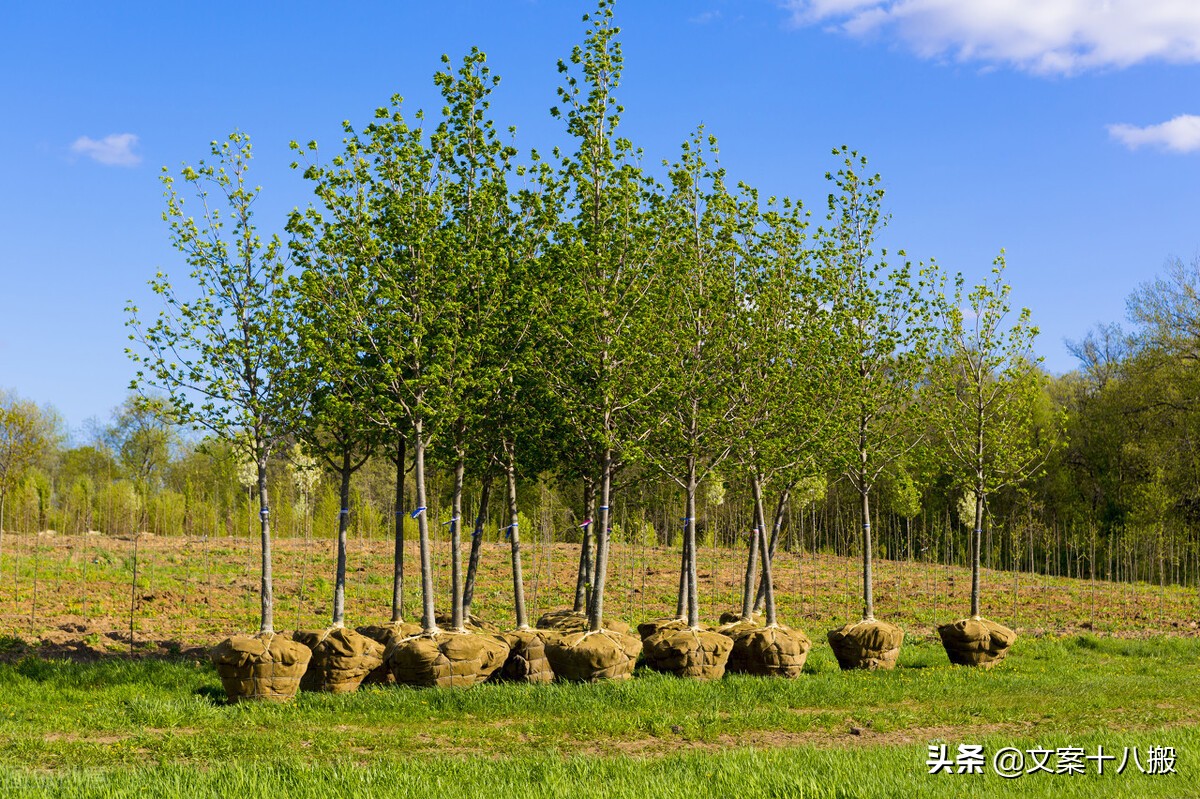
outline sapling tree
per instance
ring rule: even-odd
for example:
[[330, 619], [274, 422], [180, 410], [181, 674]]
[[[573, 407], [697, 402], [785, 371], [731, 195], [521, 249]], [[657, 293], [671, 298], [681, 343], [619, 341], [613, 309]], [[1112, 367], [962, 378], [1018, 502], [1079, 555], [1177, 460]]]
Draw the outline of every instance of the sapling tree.
[[334, 596], [331, 622], [334, 628], [344, 627], [347, 534], [350, 518], [350, 493], [352, 476], [368, 461], [382, 443], [385, 429], [371, 421], [373, 396], [365, 390], [370, 381], [359, 374], [371, 370], [375, 363], [359, 344], [354, 331], [335, 310], [347, 306], [339, 292], [358, 287], [348, 280], [336, 246], [329, 247], [326, 255], [318, 242], [306, 247], [296, 247], [305, 267], [299, 290], [299, 344], [314, 387], [310, 412], [299, 432], [306, 451], [322, 460], [325, 466], [338, 475], [339, 505]]
[[[656, 293], [658, 337], [651, 342], [660, 387], [647, 407], [656, 423], [644, 446], [644, 457], [672, 480], [683, 492], [685, 500], [682, 578], [678, 607], [692, 633], [699, 631], [696, 552], [696, 492], [732, 451], [735, 422], [743, 400], [733, 371], [741, 343], [735, 321], [740, 302], [737, 276], [747, 220], [736, 198], [726, 189], [724, 172], [716, 163], [716, 140], [699, 130], [683, 144], [680, 159], [669, 171], [670, 191], [657, 205], [653, 223], [660, 233], [658, 252], [661, 285]], [[691, 656], [702, 657], [706, 649], [696, 640], [684, 670], [691, 668]], [[711, 667], [723, 674], [727, 646]]]
[[[271, 454], [299, 428], [308, 403], [309, 387], [296, 344], [294, 289], [287, 250], [275, 234], [265, 241], [258, 233], [253, 207], [260, 190], [246, 181], [252, 153], [249, 137], [236, 131], [224, 141], [211, 143], [211, 161], [183, 167], [179, 176], [192, 192], [196, 213], [175, 188], [175, 178], [164, 168], [162, 177], [167, 205], [162, 218], [168, 223], [171, 242], [190, 268], [190, 284], [179, 288], [161, 270], [149, 284], [163, 307], [146, 322], [136, 306], [128, 304], [130, 339], [139, 346], [126, 350], [138, 367], [131, 388], [163, 392], [179, 421], [211, 432], [234, 445], [254, 468], [258, 493], [261, 546], [261, 600], [260, 643], [230, 638], [213, 654], [231, 699], [292, 695], [310, 657], [307, 648], [274, 637], [271, 537], [267, 468]], [[254, 676], [255, 663], [272, 663], [265, 677]]]
[[[486, 66], [484, 54], [473, 49], [456, 72], [443, 71], [434, 76], [444, 99], [443, 118], [430, 141], [440, 166], [446, 204], [442, 259], [455, 276], [452, 301], [457, 313], [451, 322], [454, 330], [454, 357], [445, 364], [446, 435], [442, 445], [454, 471], [449, 527], [451, 544], [451, 613], [454, 629], [463, 630], [463, 587], [460, 552], [463, 483], [471, 437], [486, 422], [486, 401], [497, 395], [507, 359], [507, 348], [517, 343], [502, 333], [511, 329], [507, 317], [521, 312], [510, 302], [513, 211], [508, 183], [516, 150], [502, 141], [489, 114], [490, 96], [500, 81]], [[519, 531], [511, 528], [515, 541]]]
[[[876, 250], [878, 237], [887, 220], [881, 212], [884, 193], [879, 175], [865, 176], [866, 159], [844, 147], [833, 152], [844, 160], [837, 174], [826, 175], [836, 190], [828, 196], [828, 226], [821, 231], [821, 254], [839, 287], [834, 306], [841, 320], [842, 350], [846, 365], [847, 416], [850, 429], [846, 474], [858, 494], [861, 511], [863, 567], [863, 622], [829, 634], [842, 667], [892, 667], [902, 639], [900, 628], [875, 621], [870, 500], [873, 488], [886, 469], [920, 442], [911, 432], [918, 429], [919, 406], [916, 400], [917, 388], [926, 376], [932, 340], [932, 315], [927, 294], [927, 269], [915, 273], [910, 262], [888, 263], [886, 249]], [[877, 645], [866, 658], [847, 657], [862, 647], [840, 648], [848, 636], [869, 636]]]
[[[316, 142], [292, 146], [308, 160], [304, 174], [312, 183], [320, 205], [292, 218], [294, 233], [320, 241], [327, 254], [338, 254], [346, 286], [330, 296], [338, 303], [332, 310], [353, 331], [357, 342], [371, 357], [375, 368], [358, 372], [364, 391], [374, 397], [371, 422], [391, 430], [399, 441], [411, 440], [416, 506], [410, 515], [417, 520], [421, 566], [422, 627], [436, 633], [432, 569], [426, 501], [425, 464], [429, 438], [435, 427], [444, 363], [434, 353], [453, 358], [452, 328], [443, 324], [453, 312], [449, 272], [440, 268], [445, 199], [434, 152], [428, 147], [421, 112], [416, 113], [417, 127], [410, 126], [401, 111], [402, 99], [394, 95], [390, 106], [376, 109], [375, 120], [360, 133], [344, 122], [344, 151], [326, 165], [319, 163]], [[403, 480], [404, 464], [399, 464], [398, 480]]]
[[[1037, 411], [1047, 379], [1033, 348], [1038, 331], [1031, 323], [1029, 309], [1021, 309], [1014, 320], [1009, 299], [1011, 287], [1004, 279], [1005, 260], [1002, 252], [994, 262], [991, 276], [964, 296], [962, 275], [958, 275], [951, 300], [940, 304], [944, 331], [931, 385], [931, 418], [955, 481], [972, 501], [970, 621], [981, 621], [980, 596], [980, 549], [988, 496], [1035, 475], [1056, 445], [1056, 431], [1039, 424]], [[983, 650], [990, 659], [1000, 659], [1015, 636], [1008, 630], [989, 622], [974, 632], [990, 638]], [[951, 652], [956, 642], [942, 635], [953, 660], [960, 653]], [[954, 632], [965, 634], [971, 632], [961, 625]], [[972, 662], [980, 660], [980, 651]]]
[[[615, 98], [623, 61], [610, 1], [601, 0], [595, 13], [584, 18], [590, 24], [585, 40], [558, 69], [565, 76], [554, 115], [565, 120], [575, 150], [561, 158], [559, 173], [565, 199], [564, 221], [554, 235], [555, 244], [549, 256], [558, 293], [544, 298], [539, 309], [552, 320], [553, 356], [542, 363], [551, 388], [562, 403], [565, 418], [585, 447], [599, 450], [595, 575], [588, 624], [591, 634], [602, 632], [614, 469], [622, 458], [628, 458], [648, 431], [648, 417], [637, 409], [658, 387], [654, 364], [648, 362], [645, 340], [655, 332], [648, 297], [657, 282], [652, 231], [647, 224], [648, 181], [637, 163], [638, 154], [630, 141], [616, 134], [622, 111]], [[613, 637], [586, 646], [605, 647], [605, 668], [596, 667], [602, 660], [581, 658], [583, 641], [567, 636], [565, 645], [548, 649], [556, 674], [567, 668], [569, 678], [628, 677], [641, 642], [628, 644]]]
[[[770, 201], [763, 208], [752, 191], [745, 202], [754, 221], [739, 276], [742, 304], [737, 317], [743, 346], [736, 372], [744, 407], [736, 429], [738, 464], [750, 483], [754, 505], [740, 620], [750, 622], [757, 593], [761, 593], [770, 626], [776, 621], [769, 567], [791, 489], [803, 477], [823, 471], [830, 463], [830, 443], [842, 438], [844, 383], [838, 335], [840, 319], [835, 299], [839, 276], [818, 258], [808, 240], [808, 217], [801, 204], [792, 200]], [[771, 528], [766, 527], [765, 493], [773, 485], [781, 486]], [[755, 582], [760, 554], [764, 554], [762, 583], [757, 592]]]

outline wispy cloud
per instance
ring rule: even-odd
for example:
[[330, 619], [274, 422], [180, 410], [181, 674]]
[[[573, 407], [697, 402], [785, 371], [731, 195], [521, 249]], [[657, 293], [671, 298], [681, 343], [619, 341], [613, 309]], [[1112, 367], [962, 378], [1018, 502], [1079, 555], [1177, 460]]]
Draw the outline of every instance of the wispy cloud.
[[717, 21], [721, 18], [722, 14], [720, 10], [707, 10], [699, 14], [691, 17], [687, 20], [693, 24], [702, 25]]
[[1142, 127], [1126, 124], [1113, 124], [1108, 126], [1109, 134], [1132, 150], [1146, 146], [1155, 147], [1178, 153], [1186, 153], [1200, 151], [1200, 116], [1185, 114], [1159, 124]]
[[940, 0], [782, 0], [796, 26], [818, 25], [857, 38], [875, 37], [898, 41], [923, 58], [946, 58], [989, 65], [1006, 65], [1037, 74], [1069, 75], [1094, 69], [1121, 68], [1149, 60], [1183, 63], [1200, 63], [1200, 3], [1189, 0]]
[[141, 162], [141, 156], [133, 151], [140, 139], [136, 134], [128, 133], [111, 134], [99, 140], [95, 140], [87, 136], [81, 136], [71, 146], [71, 152], [90, 158], [100, 164], [115, 166], [135, 166]]

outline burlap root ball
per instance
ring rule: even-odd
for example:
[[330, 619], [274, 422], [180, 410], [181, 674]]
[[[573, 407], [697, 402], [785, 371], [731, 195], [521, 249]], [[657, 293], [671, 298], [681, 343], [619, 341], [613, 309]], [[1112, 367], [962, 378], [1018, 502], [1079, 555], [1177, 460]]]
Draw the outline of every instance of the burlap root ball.
[[210, 656], [217, 670], [230, 703], [259, 700], [283, 702], [294, 696], [312, 655], [310, 648], [285, 636], [268, 633], [260, 633], [253, 636], [235, 636], [224, 640], [211, 650]]
[[903, 639], [903, 632], [898, 626], [878, 620], [862, 620], [829, 632], [827, 636], [839, 665], [843, 670], [860, 669], [872, 670], [881, 669], [889, 670], [894, 668]]
[[657, 671], [702, 680], [717, 680], [724, 676], [726, 666], [733, 644], [733, 639], [715, 631], [686, 627], [682, 629], [664, 629], [646, 638], [643, 644], [643, 653], [647, 667]]
[[382, 653], [385, 653], [393, 638], [404, 638], [419, 634], [422, 630], [421, 625], [416, 623], [399, 621], [378, 625], [364, 625], [356, 628], [357, 632], [377, 642], [382, 646], [381, 663], [364, 677], [362, 685], [390, 685], [395, 684], [395, 680], [387, 661], [382, 659]]
[[727, 672], [763, 676], [775, 676], [793, 678], [800, 675], [812, 643], [803, 632], [778, 625], [763, 627], [750, 626], [739, 629], [732, 635], [733, 645], [726, 667]]
[[637, 631], [644, 644], [647, 639], [661, 631], [666, 630], [680, 630], [687, 629], [689, 626], [686, 619], [678, 617], [662, 617], [664, 618], [653, 619], [642, 623], [637, 626]]
[[722, 614], [721, 619], [721, 623], [716, 631], [731, 637], [735, 637], [744, 632], [760, 628], [761, 617], [756, 616], [749, 620], [743, 620], [740, 615], [730, 614]]
[[[719, 618], [719, 625], [723, 626], [730, 624], [738, 623], [743, 621], [741, 611], [727, 611], [722, 613]], [[764, 622], [764, 615], [759, 612], [754, 612], [751, 616], [750, 623], [761, 626]]]
[[639, 637], [614, 630], [604, 629], [596, 632], [567, 632], [546, 641], [546, 655], [555, 674], [559, 679], [576, 682], [596, 682], [606, 680], [621, 680], [630, 679], [643, 645]]
[[423, 633], [410, 637], [393, 639], [385, 655], [385, 660], [391, 668], [395, 681], [400, 684], [421, 687], [469, 687], [486, 680], [503, 665], [508, 653], [508, 646], [497, 637], [483, 633], [446, 631], [439, 631], [434, 634]]
[[382, 664], [384, 646], [373, 639], [343, 626], [320, 631], [294, 631], [292, 638], [312, 650], [312, 657], [301, 681], [301, 690], [320, 692], [347, 693], [355, 691], [367, 675]]
[[546, 654], [546, 640], [558, 637], [559, 633], [553, 630], [541, 630], [523, 629], [500, 634], [500, 638], [508, 645], [509, 651], [502, 667], [492, 675], [492, 679], [535, 684], [542, 684], [552, 682], [555, 676]]
[[952, 664], [990, 668], [1003, 660], [1016, 637], [1015, 632], [1005, 626], [989, 620], [980, 618], [968, 618], [939, 626], [938, 630], [949, 659]]
[[[588, 630], [589, 624], [586, 613], [576, 612], [570, 609], [561, 609], [544, 613], [538, 620], [535, 626], [539, 629], [553, 629], [562, 632], [583, 632]], [[601, 621], [603, 629], [626, 634], [631, 630], [628, 624], [614, 619], [606, 618]]]

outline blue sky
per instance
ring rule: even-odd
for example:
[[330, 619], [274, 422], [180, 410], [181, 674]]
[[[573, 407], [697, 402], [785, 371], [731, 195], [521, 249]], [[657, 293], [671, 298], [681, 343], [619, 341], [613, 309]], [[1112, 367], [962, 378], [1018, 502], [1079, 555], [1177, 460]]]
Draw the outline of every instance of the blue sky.
[[[767, 194], [790, 194], [823, 213], [831, 148], [845, 143], [867, 155], [888, 189], [889, 244], [978, 280], [1005, 246], [1015, 303], [1031, 307], [1047, 368], [1059, 373], [1075, 367], [1063, 339], [1081, 337], [1096, 323], [1123, 319], [1126, 296], [1174, 256], [1191, 259], [1200, 243], [1200, 4], [1184, 0], [624, 0], [616, 5], [626, 59], [623, 127], [653, 165], [676, 154], [680, 142], [700, 123], [720, 139], [723, 166]], [[554, 64], [581, 38], [590, 3], [565, 0], [444, 1], [436, 3], [5, 3], [0, 10], [0, 159], [0, 387], [58, 408], [72, 428], [106, 415], [123, 400], [132, 369], [126, 355], [125, 301], [153, 310], [146, 282], [158, 268], [177, 278], [187, 274], [167, 240], [159, 173], [206, 156], [209, 142], [239, 128], [255, 140], [254, 180], [264, 187], [258, 223], [272, 230], [292, 207], [308, 204], [308, 189], [289, 165], [288, 141], [316, 139], [330, 153], [338, 148], [342, 119], [363, 123], [396, 92], [410, 109], [437, 109], [431, 77], [443, 52], [456, 59], [477, 45], [503, 80], [493, 106], [498, 123], [516, 125], [522, 151], [566, 142], [561, 125], [548, 115], [558, 79]]]

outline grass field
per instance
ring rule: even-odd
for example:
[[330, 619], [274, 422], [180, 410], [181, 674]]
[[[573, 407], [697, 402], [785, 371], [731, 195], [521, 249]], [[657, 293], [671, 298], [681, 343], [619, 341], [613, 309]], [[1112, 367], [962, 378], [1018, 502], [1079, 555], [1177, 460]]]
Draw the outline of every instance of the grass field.
[[[805, 675], [791, 682], [733, 676], [707, 685], [647, 673], [627, 684], [530, 686], [486, 685], [462, 692], [370, 687], [345, 696], [303, 694], [286, 706], [227, 706], [212, 668], [184, 661], [114, 659], [88, 664], [27, 658], [0, 667], [0, 790], [6, 795], [202, 795], [283, 794], [291, 797], [385, 795], [536, 796], [598, 793], [607, 796], [958, 796], [979, 791], [1001, 796], [1199, 796], [1200, 641], [1189, 638], [1122, 639], [1074, 636], [1020, 639], [1007, 662], [991, 673], [949, 666], [939, 648], [923, 641], [907, 642], [895, 673], [841, 673], [827, 648], [815, 647]], [[1171, 746], [1176, 752], [1175, 774], [1146, 775], [1129, 764], [1125, 773], [1072, 775], [1032, 774], [1008, 781], [993, 774], [990, 761], [982, 774], [927, 774], [928, 745], [983, 744], [988, 757], [1002, 747], [1123, 751], [1125, 747]]]
[[[1015, 609], [1020, 636], [1007, 661], [990, 673], [949, 666], [931, 624], [963, 615], [968, 575], [964, 569], [884, 562], [879, 567], [879, 615], [901, 623], [908, 633], [896, 672], [841, 673], [822, 634], [858, 610], [855, 561], [827, 556], [779, 556], [783, 620], [804, 627], [816, 642], [804, 675], [793, 682], [732, 676], [708, 685], [644, 673], [626, 684], [529, 686], [486, 685], [462, 692], [369, 687], [347, 696], [302, 694], [288, 706], [227, 706], [214, 671], [195, 647], [256, 626], [256, 549], [251, 542], [151, 538], [138, 541], [138, 581], [132, 585], [132, 542], [92, 537], [6, 537], [0, 590], [0, 796], [457, 796], [785, 796], [789, 797], [1012, 796], [1200, 796], [1200, 637], [1195, 636], [1195, 591], [1018, 576], [990, 572], [985, 607], [993, 618], [1010, 623]], [[276, 563], [279, 627], [322, 626], [329, 601], [330, 541], [282, 541]], [[1094, 756], [1101, 745], [1109, 753], [1173, 746], [1175, 774], [1147, 775], [1130, 762], [1120, 776], [1111, 762], [1101, 777], [1090, 760], [1083, 775], [1035, 773], [1008, 780], [995, 775], [991, 757], [1005, 746], [1023, 750], [1077, 747]], [[677, 554], [639, 546], [614, 553], [612, 615], [632, 621], [660, 615], [671, 605]], [[353, 542], [348, 609], [351, 624], [381, 620], [390, 604], [390, 550], [386, 542]], [[533, 545], [526, 550], [533, 612], [566, 605], [572, 587], [573, 547]], [[701, 556], [705, 617], [732, 606], [741, 553], [706, 549]], [[493, 543], [485, 553], [476, 613], [503, 623], [509, 617], [505, 552]], [[927, 774], [928, 747], [982, 744], [987, 762], [983, 774]], [[131, 597], [136, 631], [131, 659], [128, 632]], [[410, 578], [409, 607], [417, 606]]]

